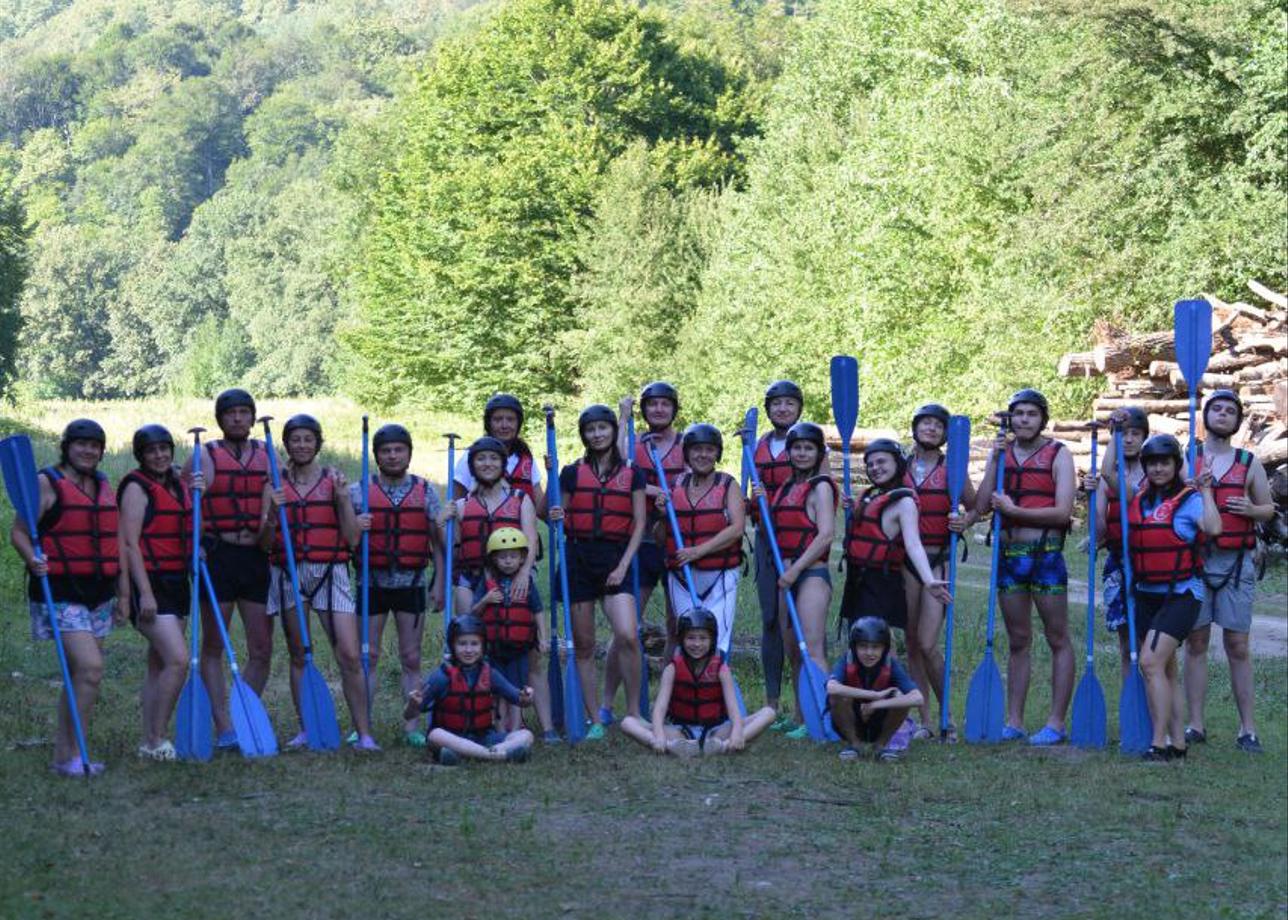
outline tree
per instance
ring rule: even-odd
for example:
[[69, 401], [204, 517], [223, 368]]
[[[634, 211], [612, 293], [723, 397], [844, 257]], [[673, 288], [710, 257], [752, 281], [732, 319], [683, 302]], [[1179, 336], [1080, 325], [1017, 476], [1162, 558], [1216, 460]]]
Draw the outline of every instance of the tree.
[[27, 259], [23, 211], [13, 189], [12, 178], [4, 164], [0, 161], [0, 396], [6, 392], [14, 376], [15, 349], [20, 319], [18, 303], [27, 271]]

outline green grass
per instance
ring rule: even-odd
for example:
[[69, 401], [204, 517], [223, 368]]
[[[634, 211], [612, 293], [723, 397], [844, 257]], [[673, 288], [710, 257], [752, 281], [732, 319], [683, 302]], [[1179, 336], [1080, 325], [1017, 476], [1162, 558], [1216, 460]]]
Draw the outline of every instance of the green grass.
[[[0, 596], [9, 615], [0, 620], [0, 917], [436, 916], [774, 917], [1207, 915], [1283, 917], [1288, 904], [1285, 832], [1288, 679], [1283, 658], [1256, 661], [1256, 683], [1264, 756], [1252, 759], [1235, 751], [1233, 705], [1224, 665], [1214, 661], [1209, 706], [1210, 742], [1182, 766], [1148, 767], [1115, 754], [918, 744], [901, 765], [839, 764], [834, 748], [767, 737], [743, 756], [690, 764], [654, 757], [611, 732], [607, 743], [553, 751], [540, 749], [526, 767], [437, 768], [396, 743], [397, 680], [388, 651], [379, 676], [378, 734], [389, 749], [380, 757], [296, 754], [252, 764], [232, 755], [206, 765], [140, 763], [133, 758], [144, 643], [131, 629], [110, 637], [103, 696], [92, 724], [91, 749], [110, 769], [94, 783], [59, 781], [46, 772], [58, 673], [51, 646], [30, 641], [19, 565], [12, 553], [0, 554]], [[981, 658], [985, 590], [961, 589], [954, 684], [958, 724], [968, 678]], [[749, 580], [741, 593], [735, 666], [750, 704], [764, 698], [754, 642], [759, 627]], [[266, 702], [282, 738], [293, 728], [280, 641]], [[1113, 736], [1117, 696], [1116, 647], [1102, 629], [1097, 639], [1097, 670], [1109, 700]], [[1046, 707], [1049, 658], [1037, 642], [1028, 723], [1038, 728]], [[986, 578], [984, 551], [976, 548], [967, 581]], [[335, 686], [336, 670], [324, 648], [318, 662]], [[438, 654], [438, 632], [431, 627], [426, 661]], [[118, 451], [108, 468], [128, 469], [128, 458]], [[1074, 607], [1075, 634], [1084, 637], [1082, 610]], [[1076, 553], [1069, 554], [1071, 572], [1086, 573]]]

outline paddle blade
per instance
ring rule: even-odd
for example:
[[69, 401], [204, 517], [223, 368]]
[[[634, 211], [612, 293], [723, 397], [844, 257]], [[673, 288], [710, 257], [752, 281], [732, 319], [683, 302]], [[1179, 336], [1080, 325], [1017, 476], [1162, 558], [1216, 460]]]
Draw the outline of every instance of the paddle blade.
[[1137, 666], [1133, 664], [1124, 682], [1119, 705], [1120, 737], [1120, 750], [1125, 754], [1142, 754], [1149, 748], [1153, 735], [1151, 718], [1143, 679]]
[[843, 445], [850, 442], [858, 417], [859, 404], [858, 361], [854, 356], [838, 355], [832, 357], [830, 366], [831, 376], [831, 391], [833, 413]]
[[576, 666], [574, 650], [570, 647], [567, 651], [563, 682], [563, 704], [566, 735], [570, 744], [577, 744], [586, 737], [585, 712], [579, 675]]
[[[757, 437], [758, 419], [758, 410], [755, 406], [745, 412], [742, 430], [748, 433], [748, 438], [754, 443]], [[750, 477], [747, 465], [747, 460], [743, 456], [741, 468], [740, 487], [745, 495]]]
[[1174, 334], [1177, 362], [1191, 393], [1196, 393], [1201, 378], [1206, 370], [1211, 350], [1212, 322], [1212, 306], [1205, 299], [1178, 301], [1174, 306]]
[[804, 686], [797, 689], [803, 694], [800, 703], [807, 731], [811, 739], [816, 742], [823, 742], [836, 739], [836, 733], [830, 730], [825, 718], [828, 714], [828, 698], [826, 692], [827, 676], [817, 664], [807, 654], [803, 654], [803, 665], [801, 673], [801, 681]]
[[340, 731], [331, 695], [324, 678], [310, 660], [305, 666], [300, 683], [299, 698], [305, 732], [310, 750], [327, 751], [339, 749], [341, 744]]
[[178, 757], [183, 760], [209, 761], [213, 753], [213, 735], [211, 705], [208, 693], [199, 674], [191, 673], [183, 688], [176, 711], [176, 749]]
[[1004, 703], [1001, 676], [991, 650], [987, 649], [983, 660], [971, 678], [967, 693], [964, 735], [967, 742], [974, 743], [997, 743], [1001, 741], [1004, 717]]
[[960, 415], [950, 417], [947, 433], [947, 476], [950, 501], [954, 509], [958, 506], [967, 479], [970, 451], [971, 423], [969, 417]]
[[1092, 669], [1087, 669], [1076, 688], [1072, 706], [1072, 720], [1070, 738], [1072, 744], [1079, 747], [1100, 749], [1105, 747], [1107, 740], [1107, 719], [1106, 704], [1103, 690]]
[[244, 756], [250, 758], [275, 756], [278, 752], [278, 747], [271, 723], [260, 699], [253, 690], [240, 676], [235, 676], [230, 695], [230, 714], [237, 737], [239, 748]]
[[36, 468], [30, 440], [27, 435], [17, 434], [0, 440], [0, 466], [6, 491], [18, 517], [22, 520], [29, 532], [34, 532], [37, 518], [39, 488], [36, 479]]

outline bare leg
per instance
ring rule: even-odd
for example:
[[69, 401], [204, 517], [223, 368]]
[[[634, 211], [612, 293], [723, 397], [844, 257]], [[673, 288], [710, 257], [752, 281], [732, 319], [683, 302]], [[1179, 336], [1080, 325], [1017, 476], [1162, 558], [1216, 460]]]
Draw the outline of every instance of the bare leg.
[[[594, 601], [575, 602], [571, 608], [575, 662], [580, 680], [584, 706], [593, 724], [600, 724], [595, 702], [598, 697], [597, 673], [594, 664], [595, 635], [594, 622]], [[565, 712], [565, 718], [569, 720], [577, 718], [578, 714], [574, 712]]]
[[[89, 734], [89, 719], [96, 702], [103, 674], [102, 642], [87, 631], [63, 631], [62, 636], [77, 702], [78, 714], [85, 733]], [[57, 726], [54, 743], [54, 763], [64, 763], [80, 756], [65, 689], [60, 693]]]
[[833, 727], [850, 748], [858, 750], [861, 743], [857, 733], [857, 722], [854, 709], [854, 700], [848, 697], [840, 696], [830, 696], [829, 703]]
[[281, 617], [287, 641], [290, 664], [289, 669], [289, 682], [292, 699], [301, 731], [305, 730], [300, 705], [300, 685], [305, 665], [305, 657], [303, 639], [299, 634], [299, 623], [293, 606], [280, 612], [277, 616]]
[[1143, 645], [1140, 656], [1140, 664], [1146, 683], [1147, 699], [1153, 726], [1152, 746], [1165, 749], [1172, 713], [1172, 702], [1171, 698], [1172, 684], [1168, 674], [1168, 665], [1179, 643], [1172, 637], [1155, 630], [1150, 630]]
[[149, 673], [144, 692], [145, 742], [152, 748], [165, 739], [169, 723], [188, 673], [188, 659], [183, 627], [178, 618], [170, 615], [159, 615], [150, 626], [144, 626], [139, 629], [150, 642], [148, 661]]
[[1184, 687], [1187, 704], [1187, 719], [1189, 727], [1200, 732], [1205, 731], [1204, 709], [1208, 683], [1208, 651], [1210, 642], [1211, 626], [1207, 625], [1192, 631], [1185, 641]]
[[1068, 599], [1066, 594], [1035, 595], [1034, 601], [1044, 626], [1044, 632], [1052, 657], [1052, 691], [1051, 708], [1046, 725], [1063, 733], [1074, 686], [1075, 658], [1068, 630]]
[[[419, 615], [398, 610], [394, 615], [394, 621], [397, 632], [400, 665], [401, 669], [400, 685], [404, 699], [420, 687], [422, 680], [422, 646], [426, 614]], [[420, 731], [421, 719], [406, 720], [404, 728], [407, 733]]]
[[629, 592], [606, 596], [603, 600], [604, 609], [614, 633], [613, 648], [617, 654], [618, 671], [622, 677], [626, 692], [626, 709], [628, 714], [640, 717], [639, 694], [642, 678], [639, 643], [638, 639], [634, 598]]
[[[601, 706], [612, 711], [623, 677], [620, 664], [622, 659], [616, 645], [616, 634], [610, 639], [606, 654], [604, 684]], [[674, 617], [670, 613], [669, 599], [667, 599], [667, 632], [668, 638], [663, 660], [669, 660], [674, 651], [673, 637], [674, 629]], [[654, 589], [641, 585], [640, 600], [640, 610], [646, 610]], [[638, 653], [638, 635], [636, 636], [636, 647]], [[633, 603], [633, 594], [626, 594], [631, 598]]]
[[1127, 628], [1125, 625], [1118, 628], [1117, 633], [1120, 656], [1120, 666], [1122, 679], [1124, 683], [1131, 670], [1130, 652], [1128, 638]]
[[1184, 735], [1183, 696], [1180, 685], [1180, 679], [1178, 657], [1173, 649], [1173, 653], [1168, 656], [1167, 667], [1167, 675], [1170, 688], [1171, 715], [1169, 721], [1169, 733], [1172, 745], [1183, 750], [1187, 747]]
[[799, 583], [796, 596], [798, 613], [805, 633], [807, 652], [815, 664], [825, 673], [828, 669], [826, 658], [826, 626], [832, 593], [831, 587], [823, 578], [811, 577]]
[[904, 638], [908, 671], [914, 682], [923, 693], [923, 702], [919, 709], [919, 721], [922, 726], [929, 726], [929, 708], [930, 692], [919, 638], [921, 615], [920, 586], [906, 569], [902, 575], [905, 600], [906, 624], [904, 628]]
[[1231, 683], [1240, 720], [1240, 734], [1255, 734], [1253, 673], [1249, 651], [1249, 634], [1236, 632], [1222, 628], [1223, 642], [1229, 666]]
[[533, 648], [528, 652], [529, 670], [529, 683], [534, 689], [533, 700], [539, 723], [543, 732], [553, 731], [553, 723], [551, 713], [551, 703], [546, 672], [546, 654], [541, 652], [538, 648]]
[[141, 705], [141, 723], [143, 743], [149, 747], [155, 747], [160, 741], [156, 729], [156, 710], [157, 686], [163, 665], [155, 648], [150, 643], [145, 655], [146, 669], [140, 695]]
[[[777, 716], [773, 708], [766, 706], [746, 718], [743, 723], [744, 744], [749, 744], [769, 727]], [[709, 755], [717, 754], [736, 753], [728, 745], [732, 732], [732, 725], [726, 724], [709, 734], [702, 753]]]
[[1007, 725], [1023, 731], [1025, 703], [1031, 674], [1031, 653], [1032, 631], [1030, 618], [1031, 614], [1031, 595], [1027, 593], [1000, 594], [999, 600], [1009, 641], [1009, 655], [1007, 667]]
[[784, 593], [779, 591], [779, 633], [782, 638], [782, 643], [790, 668], [794, 691], [794, 718], [797, 723], [803, 723], [803, 711], [801, 707], [801, 690], [800, 675], [802, 660], [798, 645], [799, 640], [791, 624]]
[[[201, 676], [210, 698], [215, 728], [218, 733], [231, 732], [233, 728], [228, 708], [227, 687], [223, 669], [224, 649], [208, 601], [201, 604], [201, 635], [199, 665]], [[218, 605], [226, 627], [231, 624], [234, 605], [231, 601]], [[262, 688], [256, 688], [257, 693], [262, 692]]]
[[371, 735], [371, 727], [367, 715], [367, 694], [361, 666], [360, 647], [360, 617], [353, 614], [335, 614], [318, 610], [318, 616], [327, 634], [333, 637], [333, 654], [341, 672], [342, 688], [352, 721], [360, 736]]
[[891, 739], [895, 733], [903, 723], [911, 710], [911, 707], [903, 707], [899, 708], [886, 710], [879, 734], [875, 742], [875, 746], [878, 751], [888, 746]]

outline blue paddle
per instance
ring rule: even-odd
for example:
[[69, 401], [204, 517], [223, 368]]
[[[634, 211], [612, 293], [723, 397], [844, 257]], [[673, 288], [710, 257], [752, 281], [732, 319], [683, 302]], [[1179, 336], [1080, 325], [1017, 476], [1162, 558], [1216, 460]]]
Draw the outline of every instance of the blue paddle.
[[[30, 539], [35, 558], [42, 562], [45, 558], [38, 532], [40, 513], [39, 488], [31, 442], [27, 435], [17, 434], [0, 440], [0, 465], [6, 490], [17, 516], [23, 523]], [[75, 691], [48, 578], [43, 575], [40, 579], [45, 608], [48, 614], [69, 711], [81, 762], [82, 773], [88, 779], [91, 775], [89, 756]]]
[[[637, 614], [637, 638], [640, 646], [641, 668], [641, 681], [639, 695], [640, 714], [649, 713], [649, 670], [647, 657], [644, 650], [643, 631], [643, 611], [641, 603], [641, 592], [638, 551], [632, 558], [630, 565], [631, 588]], [[633, 414], [626, 418], [628, 453], [629, 462], [633, 465], [635, 461], [636, 447], [636, 434]], [[665, 476], [660, 467], [657, 467], [657, 475], [664, 485]], [[650, 446], [649, 453], [654, 453]]]
[[[176, 752], [179, 759], [206, 761], [211, 759], [214, 747], [211, 702], [199, 670], [200, 594], [201, 491], [194, 490], [192, 496], [192, 541], [190, 608], [190, 649], [189, 672], [176, 709]], [[194, 436], [193, 457], [193, 473], [200, 473], [201, 453], [200, 434], [205, 428], [197, 427], [188, 430]], [[211, 609], [212, 619], [221, 620], [220, 608], [216, 605]]]
[[[370, 634], [369, 531], [363, 530], [360, 540], [361, 593], [360, 597], [361, 635], [360, 656], [364, 682], [368, 726], [371, 726], [373, 705], [373, 685], [370, 667]], [[369, 459], [369, 418], [365, 413], [362, 417], [362, 439], [360, 506], [362, 515], [369, 514], [371, 481]]]
[[[683, 537], [672, 501], [670, 489], [665, 477], [660, 459], [655, 449], [648, 445], [650, 459], [658, 476], [662, 492], [665, 498], [666, 512], [670, 527], [677, 549], [685, 549]], [[688, 591], [692, 608], [696, 609], [702, 606], [692, 573], [691, 566], [684, 562], [681, 567], [686, 586]], [[737, 679], [733, 675], [734, 687], [741, 716], [746, 716], [747, 711]], [[732, 638], [732, 627], [726, 637], [725, 645], [718, 650], [728, 659]]]
[[[446, 526], [445, 541], [445, 562], [444, 566], [446, 586], [445, 595], [447, 599], [444, 606], [444, 658], [450, 657], [451, 651], [447, 642], [447, 631], [453, 617], [455, 602], [454, 568], [455, 544], [455, 527], [456, 521], [454, 517], [448, 519]], [[448, 440], [447, 479], [447, 490], [449, 497], [452, 493], [455, 471], [455, 444], [460, 435], [454, 433], [442, 435]]]
[[[754, 444], [757, 438], [758, 418], [758, 410], [755, 406], [748, 409], [744, 417], [743, 430], [749, 431], [751, 440]], [[749, 481], [747, 462], [744, 456], [741, 461], [741, 467], [740, 488], [743, 494], [746, 495]]]
[[[802, 662], [803, 695], [798, 685], [797, 691], [801, 696], [800, 703], [807, 731], [811, 739], [817, 742], [833, 740], [835, 733], [830, 731], [827, 726], [829, 711], [826, 689], [827, 676], [811, 658], [807, 648], [793, 593], [788, 589], [784, 594]], [[771, 514], [766, 497], [762, 493], [758, 498], [758, 505], [777, 573], [781, 576], [785, 568], [777, 543]], [[740, 431], [743, 455], [753, 489], [761, 486], [749, 442], [750, 432]]]
[[[1094, 489], [1089, 493], [1088, 546], [1086, 669], [1075, 691], [1072, 707], [1071, 743], [1077, 746], [1091, 748], [1104, 748], [1107, 738], [1107, 717], [1105, 697], [1100, 683], [1095, 673], [1094, 654], [1095, 614], [1095, 588], [1097, 545], [1097, 494]], [[1090, 475], [1094, 480], [1097, 475], [1098, 432], [1099, 424], [1093, 421], [1090, 425], [1091, 433], [1091, 456]]]
[[[563, 704], [565, 728], [569, 742], [575, 744], [583, 740], [586, 734], [585, 707], [579, 675], [577, 671], [570, 608], [570, 600], [564, 528], [564, 522], [559, 520], [550, 523], [551, 542], [557, 548], [560, 595], [563, 611], [564, 642], [566, 657], [563, 680]], [[547, 495], [549, 507], [561, 507], [558, 459], [553, 406], [547, 404], [544, 408], [546, 423], [547, 453], [550, 458], [552, 467]]]
[[[950, 506], [955, 514], [960, 504], [968, 472], [970, 448], [971, 423], [969, 417], [960, 415], [950, 417], [947, 432], [947, 475]], [[953, 530], [950, 534], [948, 559], [949, 567], [948, 577], [950, 597], [945, 613], [945, 659], [943, 675], [943, 695], [940, 724], [941, 741], [948, 739], [951, 707], [951, 680], [954, 640], [955, 593], [957, 573], [957, 549], [959, 534]]]
[[1197, 438], [1196, 424], [1197, 392], [1209, 361], [1212, 338], [1212, 306], [1207, 300], [1198, 299], [1178, 301], [1174, 306], [1174, 341], [1178, 365], [1187, 384], [1189, 404], [1189, 441], [1187, 455], [1190, 471], [1195, 469]]
[[[332, 698], [324, 678], [314, 663], [308, 619], [304, 609], [287, 511], [285, 505], [278, 505], [278, 524], [291, 585], [305, 661], [299, 687], [299, 706], [308, 745], [314, 751], [337, 750], [340, 746], [340, 732]], [[263, 426], [266, 452], [272, 486], [276, 491], [282, 488], [280, 471], [269, 424], [271, 417], [265, 416], [259, 420]]]
[[[551, 600], [549, 607], [549, 646], [547, 670], [547, 683], [550, 701], [552, 724], [556, 730], [561, 731], [565, 728], [563, 689], [559, 645], [558, 604], [553, 601], [558, 578], [557, 560], [559, 555], [554, 551], [555, 537], [555, 528], [553, 523], [548, 521], [550, 549], [548, 557], [548, 582]], [[551, 479], [558, 474], [558, 470], [552, 470]]]
[[1130, 665], [1124, 680], [1119, 706], [1120, 738], [1120, 750], [1126, 754], [1140, 754], [1147, 750], [1152, 740], [1153, 729], [1144, 682], [1138, 666], [1138, 656], [1133, 581], [1128, 524], [1128, 506], [1126, 464], [1123, 450], [1121, 426], [1115, 426], [1113, 434], [1117, 471], [1122, 552], [1122, 592], [1127, 613]]
[[[838, 355], [832, 357], [830, 365], [832, 407], [841, 442], [843, 467], [843, 489], [846, 499], [852, 498], [851, 475], [851, 442], [859, 412], [859, 370], [857, 358], [850, 356]], [[844, 516], [847, 534], [851, 515], [848, 501]]]
[[[967, 694], [965, 720], [965, 737], [968, 742], [996, 743], [1001, 741], [1004, 717], [1004, 703], [1001, 677], [994, 655], [995, 620], [998, 590], [998, 578], [1001, 556], [1001, 514], [994, 512], [992, 526], [992, 552], [987, 613], [986, 642], [984, 657], [971, 679]], [[1004, 491], [1005, 449], [999, 451], [996, 467], [994, 495]], [[1009, 417], [1003, 413], [1001, 417], [1001, 429], [1004, 434], [1009, 426]]]

